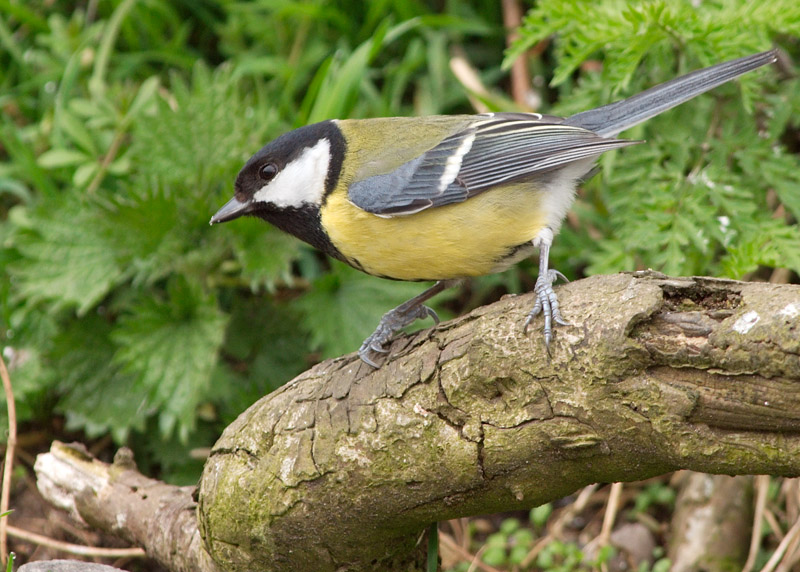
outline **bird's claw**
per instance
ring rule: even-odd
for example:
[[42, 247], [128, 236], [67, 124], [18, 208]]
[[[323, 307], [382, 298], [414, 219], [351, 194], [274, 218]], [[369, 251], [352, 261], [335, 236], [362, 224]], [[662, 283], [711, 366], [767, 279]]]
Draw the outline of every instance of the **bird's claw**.
[[384, 314], [376, 329], [362, 344], [357, 354], [361, 360], [372, 367], [376, 368], [380, 366], [373, 360], [374, 354], [387, 354], [389, 350], [383, 347], [388, 343], [396, 332], [411, 324], [416, 320], [431, 317], [437, 326], [440, 322], [439, 317], [432, 308], [421, 304], [408, 308], [398, 307]]
[[540, 275], [537, 280], [534, 289], [536, 296], [536, 300], [524, 323], [523, 329], [523, 333], [527, 334], [530, 325], [535, 317], [541, 312], [544, 316], [544, 332], [545, 344], [548, 351], [552, 340], [552, 334], [553, 322], [559, 325], [566, 326], [572, 325], [564, 319], [560, 311], [557, 296], [552, 286], [559, 278], [565, 281], [569, 280], [561, 273], [554, 269], [550, 269], [545, 273]]

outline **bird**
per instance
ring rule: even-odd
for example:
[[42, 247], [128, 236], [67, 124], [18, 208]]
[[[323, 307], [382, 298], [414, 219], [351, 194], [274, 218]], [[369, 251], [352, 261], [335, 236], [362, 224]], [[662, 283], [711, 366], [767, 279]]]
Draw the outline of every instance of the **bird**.
[[564, 275], [549, 266], [549, 251], [575, 196], [577, 184], [590, 172], [601, 153], [644, 142], [615, 137], [621, 132], [743, 74], [777, 60], [776, 49], [705, 67], [642, 91], [634, 96], [565, 118], [536, 113], [504, 112], [462, 115], [325, 120], [287, 132], [258, 150], [242, 167], [235, 181], [234, 196], [211, 217], [210, 224], [227, 222], [245, 215], [257, 217], [304, 241], [328, 255], [372, 276], [405, 281], [435, 281], [434, 285], [383, 315], [376, 329], [357, 350], [362, 361], [375, 368], [395, 333], [416, 320], [431, 317], [437, 325], [440, 318], [425, 302], [465, 278], [497, 273], [538, 251], [540, 272], [534, 286], [535, 302], [522, 327], [524, 335], [537, 315], [542, 313], [544, 341], [549, 352], [554, 325], [571, 326], [561, 312], [553, 284]]

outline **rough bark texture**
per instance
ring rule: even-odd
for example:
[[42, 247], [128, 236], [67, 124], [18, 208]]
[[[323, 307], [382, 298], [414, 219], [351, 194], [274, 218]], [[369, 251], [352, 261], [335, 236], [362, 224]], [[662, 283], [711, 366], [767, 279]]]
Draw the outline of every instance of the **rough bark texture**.
[[417, 570], [422, 559], [421, 533], [430, 522], [467, 515], [530, 507], [563, 496], [588, 483], [637, 480], [684, 467], [708, 473], [800, 475], [800, 288], [699, 278], [675, 279], [646, 273], [590, 278], [558, 289], [563, 311], [576, 326], [559, 328], [549, 358], [539, 333], [523, 336], [520, 326], [531, 304], [531, 296], [510, 297], [415, 337], [399, 339], [392, 348], [392, 359], [376, 371], [350, 356], [321, 364], [252, 406], [226, 430], [212, 452], [201, 481], [199, 519], [209, 552], [225, 570]]
[[[524, 337], [520, 327], [533, 301], [530, 295], [508, 298], [427, 332], [395, 341], [389, 362], [376, 371], [351, 356], [323, 363], [253, 405], [227, 429], [214, 448], [201, 481], [197, 514], [206, 549], [223, 571], [421, 570], [424, 557], [423, 529], [432, 521], [534, 506], [561, 497], [589, 483], [638, 480], [683, 467], [711, 473], [800, 475], [800, 287], [693, 278], [675, 279], [646, 273], [589, 278], [558, 288], [564, 316], [575, 326], [558, 328], [549, 358], [539, 331]], [[87, 486], [73, 484], [76, 510], [89, 522], [106, 529], [146, 529], [138, 520], [145, 519], [170, 529], [152, 510], [126, 510], [122, 498], [104, 502], [88, 499]], [[179, 554], [149, 548], [155, 531], [127, 535], [173, 570], [187, 570], [185, 559], [195, 557], [198, 571], [212, 569], [188, 522], [171, 544]], [[188, 490], [176, 489], [174, 514], [191, 508]], [[48, 479], [49, 465], [36, 463], [40, 481]], [[127, 497], [137, 507], [138, 484]], [[59, 495], [69, 495], [69, 486], [62, 482]]]

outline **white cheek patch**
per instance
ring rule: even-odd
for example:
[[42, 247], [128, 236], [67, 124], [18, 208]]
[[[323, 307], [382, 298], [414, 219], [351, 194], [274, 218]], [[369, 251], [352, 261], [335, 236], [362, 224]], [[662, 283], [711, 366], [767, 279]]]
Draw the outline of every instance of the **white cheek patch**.
[[328, 139], [322, 139], [312, 147], [307, 148], [295, 159], [288, 164], [270, 181], [254, 194], [253, 201], [270, 203], [282, 208], [289, 207], [299, 207], [305, 204], [319, 204], [324, 194], [330, 159], [330, 143]]

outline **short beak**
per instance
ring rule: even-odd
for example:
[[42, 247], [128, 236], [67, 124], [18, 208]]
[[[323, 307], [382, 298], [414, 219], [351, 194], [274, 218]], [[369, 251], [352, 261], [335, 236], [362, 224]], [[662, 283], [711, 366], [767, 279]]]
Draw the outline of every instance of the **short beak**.
[[235, 197], [230, 200], [213, 215], [210, 221], [211, 225], [218, 223], [226, 222], [242, 216], [250, 212], [251, 202], [244, 203], [240, 202]]

